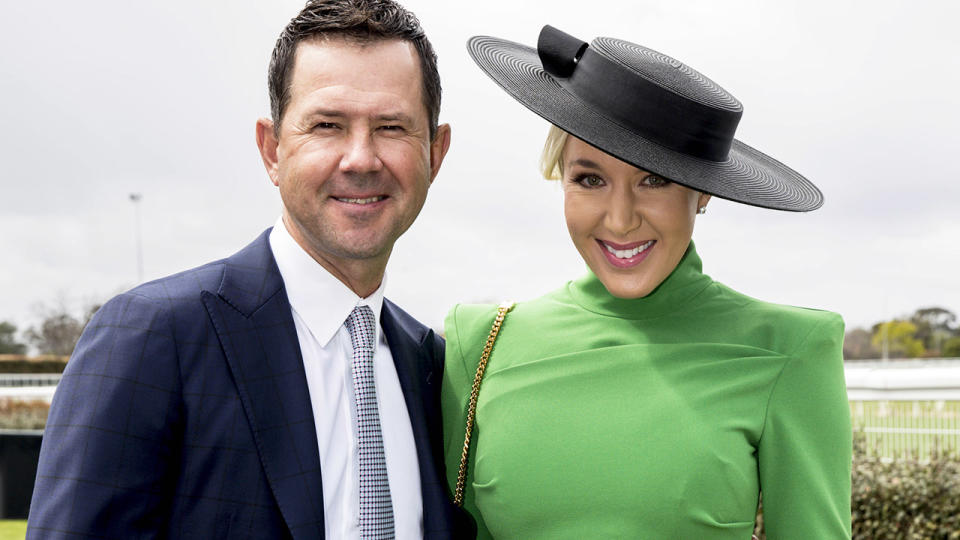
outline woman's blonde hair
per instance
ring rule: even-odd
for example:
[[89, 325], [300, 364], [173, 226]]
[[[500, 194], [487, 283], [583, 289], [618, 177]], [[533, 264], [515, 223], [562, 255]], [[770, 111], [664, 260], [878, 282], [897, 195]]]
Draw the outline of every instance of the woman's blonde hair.
[[545, 179], [552, 180], [558, 180], [562, 178], [562, 152], [569, 134], [556, 126], [551, 124], [542, 152], [539, 165], [541, 173]]

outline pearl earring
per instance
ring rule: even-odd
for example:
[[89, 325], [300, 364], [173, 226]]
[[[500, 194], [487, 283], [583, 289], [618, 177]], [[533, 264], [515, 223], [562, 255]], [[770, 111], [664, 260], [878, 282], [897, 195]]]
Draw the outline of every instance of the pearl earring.
[[702, 214], [701, 215], [706, 213], [706, 205], [702, 205], [704, 206], [700, 206], [698, 210], [698, 214]]

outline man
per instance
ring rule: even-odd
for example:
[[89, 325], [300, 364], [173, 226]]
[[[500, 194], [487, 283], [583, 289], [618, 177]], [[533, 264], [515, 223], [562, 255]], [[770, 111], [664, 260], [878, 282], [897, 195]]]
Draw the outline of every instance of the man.
[[271, 118], [257, 121], [257, 141], [264, 164], [283, 201], [282, 219], [233, 257], [143, 285], [108, 302], [89, 324], [60, 383], [46, 428], [28, 527], [28, 538], [102, 537], [117, 538], [193, 537], [200, 538], [449, 538], [471, 534], [469, 522], [448, 501], [442, 468], [439, 405], [443, 341], [383, 297], [384, 270], [395, 240], [415, 221], [449, 146], [450, 127], [436, 124], [441, 96], [435, 56], [415, 17], [391, 0], [321, 0], [310, 2], [279, 37], [270, 67]]

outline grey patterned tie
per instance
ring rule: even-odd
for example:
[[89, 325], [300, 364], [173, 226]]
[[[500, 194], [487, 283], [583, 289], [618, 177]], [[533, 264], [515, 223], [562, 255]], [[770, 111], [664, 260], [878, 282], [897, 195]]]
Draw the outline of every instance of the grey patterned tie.
[[382, 433], [377, 403], [373, 362], [375, 347], [374, 343], [376, 324], [372, 309], [368, 305], [356, 306], [345, 322], [351, 337], [353, 349], [353, 381], [357, 410], [357, 425], [359, 460], [360, 529], [362, 540], [394, 539], [394, 516], [385, 459]]

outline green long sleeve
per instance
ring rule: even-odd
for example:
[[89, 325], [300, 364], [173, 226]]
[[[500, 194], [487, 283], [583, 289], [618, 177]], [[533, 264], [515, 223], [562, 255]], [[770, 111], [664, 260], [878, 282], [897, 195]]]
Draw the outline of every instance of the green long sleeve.
[[824, 321], [812, 330], [807, 338], [787, 362], [772, 391], [758, 450], [760, 476], [766, 532], [769, 538], [778, 540], [824, 538], [847, 538], [851, 537], [850, 488], [852, 449], [849, 409], [843, 377], [842, 351], [843, 323], [838, 315]]

